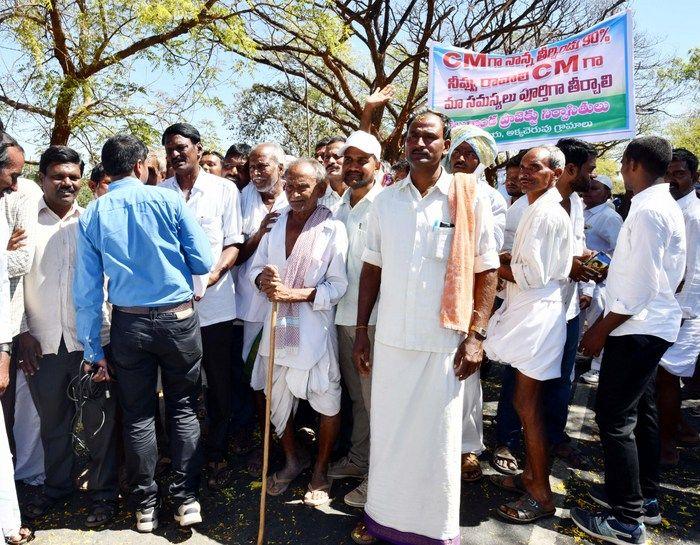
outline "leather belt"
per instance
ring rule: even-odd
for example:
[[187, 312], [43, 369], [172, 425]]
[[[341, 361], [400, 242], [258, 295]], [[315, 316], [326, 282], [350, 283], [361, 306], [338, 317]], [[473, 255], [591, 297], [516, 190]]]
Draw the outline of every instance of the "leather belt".
[[129, 314], [138, 315], [151, 315], [174, 314], [179, 319], [189, 317], [194, 311], [192, 299], [179, 304], [157, 307], [131, 307], [113, 306], [114, 310]]

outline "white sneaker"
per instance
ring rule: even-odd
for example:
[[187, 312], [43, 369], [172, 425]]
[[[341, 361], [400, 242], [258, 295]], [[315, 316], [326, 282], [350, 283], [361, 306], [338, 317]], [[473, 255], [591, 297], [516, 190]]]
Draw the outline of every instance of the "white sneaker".
[[153, 532], [158, 526], [158, 507], [152, 507], [139, 510], [136, 511], [136, 529], [138, 532], [147, 533]]
[[175, 513], [174, 518], [180, 525], [182, 527], [186, 527], [203, 522], [202, 521], [201, 512], [201, 506], [197, 500], [188, 500], [188, 501], [180, 505]]
[[368, 479], [366, 477], [357, 487], [344, 496], [344, 502], [351, 507], [364, 508], [367, 498]]
[[581, 379], [585, 382], [592, 385], [597, 385], [599, 382], [599, 370], [591, 369], [581, 375]]

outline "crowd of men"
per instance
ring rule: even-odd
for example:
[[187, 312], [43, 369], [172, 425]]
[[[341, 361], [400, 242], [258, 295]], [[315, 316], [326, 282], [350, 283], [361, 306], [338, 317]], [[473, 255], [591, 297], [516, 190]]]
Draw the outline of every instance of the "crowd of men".
[[[579, 454], [565, 432], [577, 357], [592, 361], [582, 380], [597, 386], [596, 416], [604, 455], [605, 486], [590, 492], [601, 512], [571, 509], [571, 518], [585, 533], [612, 543], [646, 543], [646, 525], [660, 524], [659, 468], [679, 463], [677, 445], [700, 443], [700, 436], [681, 414], [682, 387], [696, 393], [700, 326], [700, 201], [697, 195], [698, 157], [655, 136], [632, 139], [622, 154], [621, 174], [627, 192], [616, 212], [610, 178], [596, 173], [596, 148], [574, 138], [522, 151], [503, 164], [497, 185], [486, 182], [498, 160], [498, 146], [489, 134], [471, 124], [452, 127], [446, 116], [426, 110], [407, 121], [404, 159], [392, 166], [383, 163], [382, 147], [371, 131], [372, 110], [392, 97], [390, 88], [369, 97], [361, 130], [318, 142], [314, 157], [290, 157], [279, 143], [235, 144], [224, 154], [203, 148], [199, 131], [187, 122], [170, 125], [162, 135], [164, 158], [127, 133], [107, 139], [87, 182], [95, 197], [85, 209], [76, 200], [85, 175], [83, 158], [68, 146], [50, 146], [39, 157], [38, 184], [21, 177], [26, 157], [20, 143], [2, 131], [0, 144], [0, 376], [5, 424], [0, 432], [0, 521], [7, 543], [27, 543], [33, 536], [20, 517], [38, 523], [75, 490], [76, 442], [88, 449], [87, 488], [92, 501], [84, 526], [103, 527], [115, 518], [121, 493], [133, 510], [138, 532], [157, 529], [162, 498], [173, 501], [176, 520], [183, 528], [203, 521], [198, 498], [202, 474], [213, 491], [229, 485], [229, 452], [249, 452], [249, 471], [261, 475], [261, 448], [252, 436], [265, 428], [265, 396], [271, 397], [270, 421], [284, 455], [284, 466], [266, 476], [269, 496], [280, 496], [308, 468], [312, 468], [303, 504], [316, 507], [331, 502], [333, 480], [356, 479], [357, 485], [343, 500], [365, 512], [350, 536], [356, 543], [458, 544], [461, 487], [481, 479], [484, 446], [480, 368], [485, 358], [502, 365], [502, 373], [491, 464], [500, 473], [490, 481], [509, 495], [496, 513], [510, 522], [531, 523], [556, 513], [549, 477], [553, 456], [576, 465]], [[42, 485], [41, 494], [19, 509], [14, 480]], [[297, 436], [300, 425], [316, 427], [317, 448], [310, 453]], [[168, 490], [160, 493], [156, 478], [164, 466], [171, 472]], [[349, 397], [350, 417], [341, 419], [342, 395]], [[337, 458], [343, 436], [350, 447]]]

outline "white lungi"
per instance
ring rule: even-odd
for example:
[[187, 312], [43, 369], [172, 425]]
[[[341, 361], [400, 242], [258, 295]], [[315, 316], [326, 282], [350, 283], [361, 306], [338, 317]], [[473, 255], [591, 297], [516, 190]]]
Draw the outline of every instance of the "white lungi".
[[660, 365], [672, 375], [684, 378], [692, 377], [694, 373], [697, 359], [700, 354], [700, 318], [685, 319], [680, 328], [676, 342], [668, 349], [660, 361]]
[[33, 486], [42, 485], [45, 479], [44, 466], [44, 454], [40, 431], [40, 420], [23, 372], [18, 369], [17, 376], [15, 399], [15, 419], [13, 430], [16, 448], [16, 458], [14, 479], [24, 481]]
[[263, 322], [257, 322], [243, 321], [243, 340], [242, 357], [244, 362], [247, 360], [256, 338], [259, 335], [263, 328]]
[[[271, 414], [271, 421], [278, 436], [282, 436], [289, 419], [296, 411], [299, 399], [307, 400], [315, 411], [326, 416], [335, 416], [340, 410], [341, 393], [339, 364], [337, 358], [337, 340], [334, 329], [328, 336], [328, 349], [318, 362], [308, 370], [298, 369], [275, 364], [273, 371]], [[258, 354], [255, 361], [251, 379], [251, 387], [255, 390], [265, 390], [268, 364], [268, 357]], [[267, 339], [262, 339], [262, 343], [270, 341]]]
[[453, 367], [454, 353], [423, 352], [392, 347], [377, 341], [375, 345], [372, 384], [372, 403], [370, 420], [371, 442], [367, 502], [365, 506], [366, 522], [371, 533], [390, 542], [425, 544], [437, 541], [447, 544], [459, 542], [460, 462], [462, 431], [462, 384], [455, 376]]
[[480, 378], [480, 372], [479, 370], [464, 380], [463, 408], [462, 423], [462, 453], [474, 453], [478, 455], [482, 453], [485, 448], [483, 442], [483, 395]]

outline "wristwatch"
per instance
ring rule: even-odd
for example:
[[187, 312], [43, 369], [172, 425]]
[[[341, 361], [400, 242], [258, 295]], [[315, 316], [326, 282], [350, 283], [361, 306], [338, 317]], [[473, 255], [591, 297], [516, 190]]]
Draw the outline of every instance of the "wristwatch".
[[487, 337], [487, 329], [484, 327], [480, 327], [472, 326], [469, 330], [470, 333], [473, 332], [476, 339], [480, 341], [484, 341]]
[[12, 350], [12, 345], [9, 343], [0, 343], [0, 353], [6, 353], [11, 356]]

